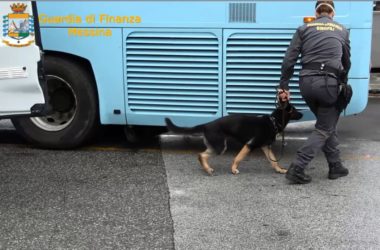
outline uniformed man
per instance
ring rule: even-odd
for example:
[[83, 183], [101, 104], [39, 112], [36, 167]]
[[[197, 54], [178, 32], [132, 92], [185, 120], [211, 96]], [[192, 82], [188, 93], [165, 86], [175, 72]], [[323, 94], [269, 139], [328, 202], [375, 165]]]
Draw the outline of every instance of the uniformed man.
[[315, 4], [316, 20], [299, 27], [295, 33], [283, 61], [282, 68], [282, 72], [279, 89], [279, 95], [282, 100], [290, 99], [288, 83], [294, 72], [294, 67], [300, 54], [301, 56], [302, 69], [300, 73], [300, 78], [299, 85], [302, 96], [309, 107], [316, 117], [316, 121], [315, 128], [308, 139], [298, 151], [295, 159], [290, 166], [285, 177], [292, 182], [302, 184], [311, 182], [311, 177], [305, 174], [304, 171], [308, 164], [315, 156], [319, 150], [323, 151], [328, 163], [329, 168], [328, 179], [334, 179], [348, 175], [348, 169], [343, 166], [340, 157], [340, 152], [337, 147], [339, 145], [336, 128], [339, 117], [341, 111], [336, 106], [339, 89], [339, 83], [347, 83], [347, 76], [351, 65], [350, 58], [350, 50], [349, 33], [343, 26], [333, 20], [335, 13], [334, 1], [319, 1]]

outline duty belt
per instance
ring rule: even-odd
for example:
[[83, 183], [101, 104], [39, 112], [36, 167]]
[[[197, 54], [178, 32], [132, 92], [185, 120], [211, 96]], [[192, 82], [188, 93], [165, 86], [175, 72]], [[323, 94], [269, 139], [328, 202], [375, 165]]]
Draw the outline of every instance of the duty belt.
[[339, 77], [341, 73], [341, 70], [331, 67], [323, 63], [310, 63], [302, 65], [302, 69], [315, 70], [317, 70], [324, 73], [332, 73], [337, 77]]

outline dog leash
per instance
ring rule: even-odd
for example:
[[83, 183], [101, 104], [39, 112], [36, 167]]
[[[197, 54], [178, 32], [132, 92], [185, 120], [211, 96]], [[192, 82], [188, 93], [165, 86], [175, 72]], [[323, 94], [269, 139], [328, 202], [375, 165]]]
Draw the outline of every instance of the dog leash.
[[[282, 159], [284, 151], [285, 145], [286, 145], [285, 140], [285, 135], [284, 131], [285, 127], [284, 129], [283, 127], [281, 132], [282, 138], [281, 153], [280, 158], [279, 158], [276, 160], [271, 159], [269, 155], [268, 154], [268, 159], [272, 161], [273, 162], [278, 162]], [[275, 99], [275, 106], [276, 108], [279, 107], [282, 109], [282, 127], [285, 123], [285, 105], [284, 107], [280, 104], [279, 97], [279, 93], [277, 92]], [[275, 129], [279, 130], [276, 127], [275, 120], [274, 122], [271, 118], [273, 124], [275, 128]], [[269, 147], [272, 151], [272, 145], [269, 145]]]

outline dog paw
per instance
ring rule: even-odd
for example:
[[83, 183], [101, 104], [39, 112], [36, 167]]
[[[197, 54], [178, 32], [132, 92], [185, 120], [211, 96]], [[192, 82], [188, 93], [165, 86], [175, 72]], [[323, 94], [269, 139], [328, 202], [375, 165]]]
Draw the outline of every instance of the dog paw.
[[214, 174], [214, 169], [210, 168], [206, 170], [206, 171], [209, 176], [213, 176]]
[[277, 169], [276, 172], [283, 174], [287, 173], [287, 169], [283, 168], [279, 168], [281, 169]]
[[231, 173], [234, 175], [237, 175], [241, 172], [237, 169], [233, 169], [232, 171], [231, 169]]

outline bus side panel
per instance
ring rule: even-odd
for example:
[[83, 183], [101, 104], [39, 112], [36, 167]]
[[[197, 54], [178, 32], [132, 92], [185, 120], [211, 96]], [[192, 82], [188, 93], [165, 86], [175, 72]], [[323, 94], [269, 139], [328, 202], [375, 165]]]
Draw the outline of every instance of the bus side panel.
[[[275, 93], [268, 90], [278, 83], [280, 71], [278, 67], [282, 58], [276, 55], [276, 63], [272, 65], [272, 69], [260, 69], [261, 66], [242, 61], [248, 58], [237, 56], [235, 63], [226, 63], [234, 52], [224, 45], [233, 39], [240, 40], [240, 32], [236, 35], [227, 30], [250, 30], [250, 41], [257, 41], [257, 30], [275, 31], [273, 38], [283, 31], [289, 33], [285, 40], [289, 41], [291, 34], [302, 22], [304, 16], [314, 14], [314, 3], [306, 1], [256, 1], [248, 4], [255, 9], [253, 22], [245, 22], [246, 4], [225, 1], [179, 2], [90, 2], [39, 2], [41, 24], [43, 28], [43, 42], [47, 50], [59, 51], [77, 55], [89, 60], [93, 68], [98, 86], [101, 122], [105, 124], [118, 124], [163, 125], [163, 117], [168, 116], [173, 117], [179, 124], [188, 126], [205, 122], [227, 114], [238, 112], [257, 113], [268, 113], [270, 109], [269, 100]], [[369, 68], [370, 39], [372, 16], [372, 1], [336, 1], [337, 16], [334, 18], [351, 30], [353, 66], [350, 73], [350, 80], [356, 92], [346, 114], [358, 113], [365, 107], [357, 94], [362, 93], [361, 99], [366, 99], [369, 94], [364, 91], [369, 86], [362, 86], [369, 77]], [[111, 29], [114, 34], [110, 37], [69, 37], [67, 26], [82, 29]], [[119, 16], [141, 16], [141, 23], [121, 22], [102, 20], [103, 15], [112, 17]], [[295, 76], [291, 85], [297, 107], [304, 106], [300, 98]], [[230, 21], [233, 12], [231, 6], [238, 6], [240, 17], [237, 21]], [[281, 40], [272, 39], [273, 44], [263, 44], [285, 50]], [[186, 35], [197, 33], [200, 37], [178, 37], [182, 33]], [[88, 16], [94, 14], [94, 22], [85, 20]], [[206, 47], [215, 45], [216, 37], [218, 51]], [[63, 21], [58, 22], [54, 21], [57, 16], [65, 17]], [[70, 22], [71, 18], [81, 18], [80, 22]], [[121, 115], [112, 114], [115, 109], [121, 110]], [[261, 45], [259, 41], [257, 45], [247, 44], [255, 49]], [[253, 100], [253, 95], [260, 96], [260, 101]], [[255, 85], [246, 85], [250, 78]], [[195, 56], [190, 53], [201, 53], [207, 54]], [[249, 68], [235, 68], [240, 64]], [[187, 44], [186, 39], [195, 39]], [[158, 54], [162, 52], [168, 53], [167, 56]], [[192, 62], [193, 58], [203, 59]], [[226, 32], [222, 39], [222, 29]], [[309, 119], [309, 111], [304, 118]], [[174, 47], [177, 54], [172, 55]], [[163, 37], [154, 36], [161, 33]], [[181, 51], [184, 47], [189, 51]], [[215, 55], [218, 63], [215, 65]], [[161, 48], [155, 50], [156, 45]], [[194, 79], [193, 84], [188, 81]], [[239, 51], [243, 54], [248, 51]], [[240, 44], [229, 44], [233, 46]]]
[[351, 55], [351, 62], [352, 64], [350, 72], [349, 77], [354, 78], [362, 78], [369, 79], [370, 71], [371, 46], [371, 29], [350, 29]]
[[222, 116], [222, 74], [221, 70], [222, 56], [222, 30], [208, 29], [191, 29], [187, 30], [179, 29], [150, 29], [140, 28], [138, 29], [124, 29], [123, 40], [125, 44], [124, 59], [126, 67], [125, 76], [126, 87], [125, 91], [126, 99], [126, 109], [127, 123], [133, 125], [164, 125], [164, 117], [171, 117], [176, 124], [189, 126], [210, 121]]
[[[283, 58], [293, 36], [295, 29], [225, 29], [224, 34], [223, 86], [223, 114], [226, 115], [238, 113], [263, 114], [270, 114], [275, 108], [275, 98], [280, 77]], [[301, 68], [299, 60], [295, 67], [295, 71], [289, 85], [292, 95], [292, 103], [296, 106], [298, 110], [309, 110], [302, 98], [300, 94], [299, 85], [299, 72]], [[311, 117], [306, 115], [304, 117]]]
[[363, 111], [366, 107], [368, 103], [368, 98], [369, 84], [369, 80], [367, 79], [349, 79], [349, 85], [350, 83], [353, 89], [353, 95], [350, 103], [345, 111], [344, 115], [350, 115], [359, 113]]
[[[65, 27], [69, 25], [73, 27], [117, 27], [168, 28], [273, 28], [292, 28], [301, 24], [304, 16], [313, 16], [315, 13], [314, 9], [315, 1], [306, 0], [298, 1], [271, 1], [266, 1], [39, 1], [38, 5], [40, 9], [40, 20], [41, 26], [56, 27]], [[336, 20], [344, 25], [349, 24], [350, 8], [351, 1], [335, 1], [337, 12]], [[248, 8], [252, 8], [253, 18], [253, 22], [248, 22], [230, 21], [229, 17], [233, 12], [230, 5], [238, 5], [235, 14], [240, 14], [243, 20]], [[110, 18], [117, 16], [131, 16], [140, 18], [139, 22], [118, 22]], [[54, 16], [68, 17], [70, 21], [58, 22], [54, 22]], [[91, 15], [95, 15], [95, 21], [86, 22], [86, 18]], [[354, 6], [361, 9], [362, 3], [359, 3]], [[366, 5], [371, 4], [372, 1], [366, 0]], [[76, 21], [78, 17], [81, 21]], [[358, 16], [361, 14], [358, 10]]]
[[346, 110], [345, 115], [349, 115], [358, 113], [362, 112], [365, 108], [367, 104], [367, 100], [369, 88], [370, 61], [371, 53], [371, 29], [351, 29], [350, 33], [351, 47], [351, 60], [352, 66], [349, 75], [349, 82], [353, 88], [353, 96], [349, 106]]
[[353, 88], [353, 96], [351, 101], [346, 110], [345, 115], [355, 114], [363, 111], [368, 103], [368, 98], [370, 67], [372, 22], [373, 12], [373, 1], [351, 1], [350, 24], [351, 60], [352, 66], [349, 75], [349, 82]]
[[[372, 29], [373, 9], [373, 1], [365, 0], [361, 1], [351, 1], [350, 21], [351, 25], [350, 28], [357, 29]], [[339, 12], [339, 9], [337, 9], [337, 12]]]
[[[92, 67], [97, 85], [101, 123], [104, 124], [126, 124], [125, 119], [123, 77], [123, 73], [122, 36], [122, 30], [118, 28], [114, 29], [110, 29], [112, 32], [112, 36], [69, 36], [68, 28], [42, 28], [43, 46], [45, 51], [57, 51], [72, 54], [88, 60]], [[122, 114], [114, 114], [114, 110], [120, 110]]]

